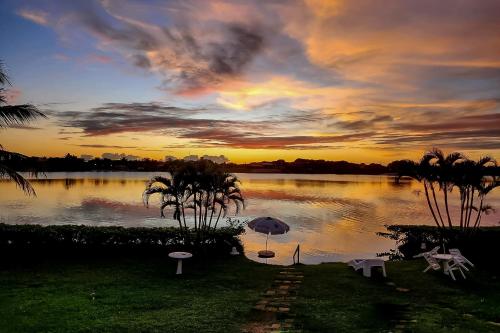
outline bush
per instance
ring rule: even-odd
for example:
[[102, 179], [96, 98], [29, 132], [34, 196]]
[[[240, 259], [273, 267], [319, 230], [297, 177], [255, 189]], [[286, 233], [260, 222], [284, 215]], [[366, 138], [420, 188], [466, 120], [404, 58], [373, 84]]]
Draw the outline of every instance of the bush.
[[[500, 227], [482, 227], [472, 232], [466, 233], [460, 231], [459, 228], [441, 230], [434, 226], [393, 225], [387, 227], [388, 232], [384, 233], [379, 233], [379, 235], [396, 240], [396, 248], [386, 253], [380, 255], [389, 255], [391, 259], [412, 259], [414, 255], [427, 251], [436, 246], [445, 246], [446, 250], [450, 248], [459, 248], [463, 254], [473, 262], [480, 264], [491, 262], [495, 255], [500, 253]], [[423, 242], [426, 249], [421, 248]]]
[[[203, 243], [191, 241], [184, 241], [185, 236], [180, 229], [171, 227], [161, 228], [149, 228], [139, 227], [129, 228], [108, 226], [104, 227], [99, 227], [79, 225], [52, 225], [48, 226], [34, 225], [18, 225], [0, 224], [0, 256], [16, 257], [24, 255], [33, 256], [48, 255], [63, 256], [76, 254], [87, 255], [120, 254], [145, 253], [151, 254], [156, 252], [187, 251], [198, 254], [225, 255], [229, 253], [232, 246], [236, 246], [239, 251], [244, 251], [238, 236], [244, 232], [244, 228], [240, 225], [233, 225], [212, 230], [206, 232], [206, 237]], [[194, 230], [189, 229], [187, 239], [194, 240], [195, 236]]]

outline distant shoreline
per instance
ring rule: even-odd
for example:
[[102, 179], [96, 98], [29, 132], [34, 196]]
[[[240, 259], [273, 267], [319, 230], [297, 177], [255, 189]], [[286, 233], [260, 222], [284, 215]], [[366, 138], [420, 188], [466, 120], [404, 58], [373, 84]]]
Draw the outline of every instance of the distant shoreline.
[[[134, 172], [138, 171], [161, 172], [167, 171], [184, 161], [180, 160], [173, 160], [161, 161], [148, 159], [138, 160], [128, 160], [126, 159], [116, 160], [97, 158], [88, 161], [69, 154], [61, 158], [29, 157], [22, 156], [14, 157], [4, 162], [9, 168], [22, 172], [28, 172], [32, 170], [36, 170], [42, 172], [79, 172], [92, 171], [96, 172], [111, 171], [127, 171]], [[299, 158], [292, 162], [282, 160], [255, 162], [243, 164], [229, 163], [224, 163], [224, 169], [228, 172], [234, 173], [291, 174], [329, 174], [380, 175], [390, 173], [391, 169], [387, 166], [375, 163], [366, 164], [364, 163], [355, 163], [344, 161], [336, 161], [301, 159]]]

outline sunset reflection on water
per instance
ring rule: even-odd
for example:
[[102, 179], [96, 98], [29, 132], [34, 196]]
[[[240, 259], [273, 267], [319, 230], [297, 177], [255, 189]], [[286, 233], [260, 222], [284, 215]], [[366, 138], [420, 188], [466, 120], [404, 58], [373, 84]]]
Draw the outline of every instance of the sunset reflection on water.
[[[414, 182], [395, 184], [389, 176], [324, 175], [247, 174], [239, 174], [242, 190], [246, 200], [246, 209], [237, 217], [244, 222], [260, 216], [274, 216], [289, 224], [291, 229], [288, 234], [271, 236], [268, 248], [276, 252], [276, 257], [268, 263], [290, 264], [297, 244], [301, 245], [301, 261], [305, 263], [316, 263], [330, 261], [344, 261], [357, 257], [374, 257], [376, 253], [383, 252], [394, 246], [393, 241], [376, 236], [376, 232], [385, 230], [384, 224], [433, 224], [426, 207], [425, 196], [420, 193], [421, 185]], [[35, 199], [27, 197], [10, 182], [0, 181], [0, 221], [5, 223], [70, 224], [137, 226], [155, 227], [160, 226], [176, 226], [177, 222], [171, 219], [160, 219], [156, 203], [159, 198], [153, 199], [149, 209], [143, 206], [141, 196], [146, 179], [157, 173], [127, 172], [91, 172], [87, 173], [48, 173], [45, 179], [33, 180], [38, 195]], [[265, 235], [248, 230], [242, 237], [247, 256], [258, 261], [257, 252], [265, 247]], [[483, 225], [498, 225], [500, 214], [496, 213], [484, 216]], [[500, 196], [497, 190], [488, 197], [488, 203], [495, 207], [500, 207]], [[456, 208], [456, 201], [452, 202], [452, 210]]]

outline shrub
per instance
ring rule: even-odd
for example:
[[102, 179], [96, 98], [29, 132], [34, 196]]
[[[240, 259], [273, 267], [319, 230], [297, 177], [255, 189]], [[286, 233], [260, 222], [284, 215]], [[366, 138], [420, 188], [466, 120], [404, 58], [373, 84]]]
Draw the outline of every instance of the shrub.
[[[0, 253], [5, 256], [18, 256], [23, 255], [34, 256], [50, 254], [57, 256], [62, 256], [78, 254], [87, 255], [145, 253], [155, 253], [159, 250], [167, 252], [174, 251], [188, 251], [199, 254], [224, 255], [230, 252], [232, 246], [236, 246], [238, 250], [243, 251], [241, 243], [238, 236], [244, 232], [242, 225], [232, 225], [207, 232], [204, 244], [184, 241], [185, 236], [180, 229], [171, 227], [159, 228], [148, 228], [140, 227], [128, 228], [116, 226], [100, 227], [79, 225], [52, 225], [48, 226], [34, 225], [18, 225], [0, 224]], [[195, 239], [194, 229], [187, 231], [193, 236], [188, 239]]]
[[[396, 240], [396, 248], [387, 253], [380, 254], [383, 255], [389, 255], [390, 259], [412, 259], [414, 255], [431, 249], [436, 246], [445, 246], [446, 250], [450, 248], [459, 248], [463, 254], [472, 261], [479, 264], [490, 262], [500, 251], [500, 227], [482, 227], [471, 233], [462, 233], [459, 228], [447, 229], [439, 229], [435, 226], [411, 225], [393, 225], [386, 227], [389, 232], [383, 233], [377, 233], [381, 236]], [[421, 249], [424, 242], [426, 249]]]

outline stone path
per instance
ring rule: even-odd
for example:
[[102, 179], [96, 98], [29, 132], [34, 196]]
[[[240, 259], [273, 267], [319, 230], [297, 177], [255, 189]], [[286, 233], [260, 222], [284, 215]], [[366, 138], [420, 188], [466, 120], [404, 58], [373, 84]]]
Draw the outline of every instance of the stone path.
[[290, 310], [292, 303], [296, 300], [297, 294], [303, 279], [303, 273], [297, 270], [293, 267], [284, 267], [275, 279], [271, 287], [265, 291], [261, 298], [254, 307], [256, 314], [256, 320], [244, 327], [243, 332], [249, 333], [264, 332], [262, 333], [275, 332], [289, 332], [298, 333], [302, 331], [295, 328], [295, 316]]

